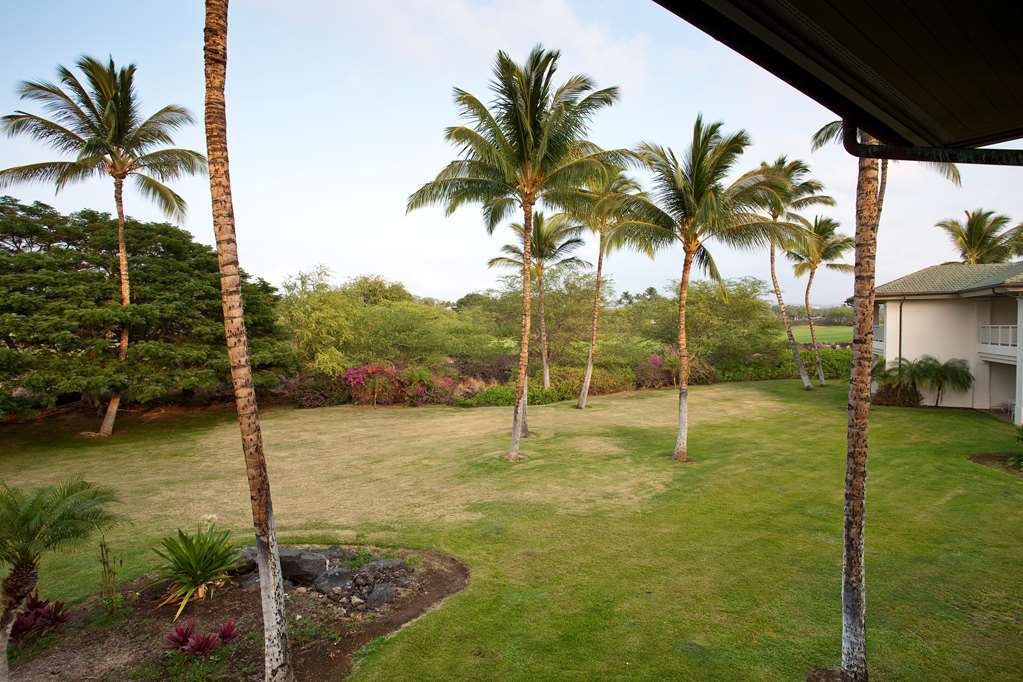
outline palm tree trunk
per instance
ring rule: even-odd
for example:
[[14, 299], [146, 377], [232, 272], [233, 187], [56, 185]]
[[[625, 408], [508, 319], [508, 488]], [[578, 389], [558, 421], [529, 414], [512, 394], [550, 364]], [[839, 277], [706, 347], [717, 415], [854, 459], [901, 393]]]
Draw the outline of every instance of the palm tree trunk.
[[281, 682], [293, 680], [286, 623], [283, 581], [279, 557], [269, 482], [261, 434], [261, 428], [247, 347], [247, 336], [244, 316], [229, 170], [224, 92], [226, 76], [228, 12], [228, 0], [207, 0], [204, 37], [205, 84], [205, 121], [213, 220], [219, 261], [225, 333], [249, 489], [255, 534], [264, 630], [264, 679], [268, 682]]
[[604, 253], [604, 235], [602, 231], [599, 238], [598, 253], [598, 258], [596, 267], [594, 299], [591, 323], [591, 334], [586, 366], [579, 398], [576, 407], [584, 410], [587, 404], [589, 387], [591, 382], [600, 311], [600, 296], [602, 269]]
[[2, 610], [0, 610], [0, 682], [9, 682], [8, 653], [9, 639], [16, 616], [23, 606], [29, 595], [36, 587], [38, 580], [38, 565], [34, 562], [13, 565], [2, 584]]
[[532, 208], [532, 203], [528, 200], [523, 202], [523, 223], [524, 231], [522, 261], [522, 310], [520, 350], [516, 384], [516, 399], [513, 417], [512, 440], [505, 458], [514, 462], [522, 459], [519, 453], [519, 442], [523, 429], [526, 407], [526, 379], [528, 367], [529, 340], [531, 324], [531, 277], [530, 273], [531, 263]]
[[[125, 222], [123, 206], [123, 178], [114, 178], [114, 193], [118, 222], [117, 234], [118, 238], [118, 258], [121, 306], [130, 306], [130, 289], [125, 237]], [[112, 434], [120, 402], [120, 394], [115, 394], [109, 401], [98, 435], [108, 437]], [[127, 354], [129, 338], [129, 325], [125, 323], [121, 326], [119, 342], [118, 357], [119, 362], [124, 363]]]
[[865, 618], [866, 598], [864, 552], [865, 510], [872, 346], [876, 239], [878, 223], [878, 161], [861, 157], [858, 161], [858, 175], [856, 205], [854, 305], [855, 321], [848, 406], [847, 445], [847, 464], [845, 484], [842, 603], [842, 679], [846, 682], [864, 682], [868, 679]]
[[538, 268], [538, 283], [537, 283], [539, 303], [539, 320], [542, 362], [543, 368], [543, 389], [550, 389], [549, 348], [546, 328], [545, 311], [545, 301], [544, 272], [542, 268]]
[[770, 273], [775, 294], [786, 333], [788, 343], [801, 380], [805, 389], [809, 390], [813, 387], [805, 367], [801, 359], [798, 346], [795, 341], [791, 324], [783, 298], [779, 282], [776, 273], [776, 247], [772, 241], [769, 246], [770, 260]]
[[687, 443], [688, 431], [688, 382], [690, 369], [687, 342], [686, 319], [686, 309], [689, 285], [689, 281], [695, 250], [686, 248], [683, 269], [680, 281], [678, 308], [679, 317], [678, 332], [679, 380], [679, 397], [678, 430], [673, 457], [675, 461], [684, 463], [688, 461]]
[[815, 269], [810, 269], [804, 296], [804, 305], [808, 323], [811, 339], [811, 343], [814, 349], [818, 378], [820, 386], [825, 386], [826, 382], [822, 362], [820, 347], [817, 341], [810, 302], [810, 294], [815, 275]]

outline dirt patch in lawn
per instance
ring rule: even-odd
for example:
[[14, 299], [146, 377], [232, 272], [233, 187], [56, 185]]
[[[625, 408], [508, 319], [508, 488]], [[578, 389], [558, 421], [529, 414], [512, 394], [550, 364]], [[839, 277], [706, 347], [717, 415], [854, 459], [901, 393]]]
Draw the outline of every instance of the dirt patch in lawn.
[[[246, 586], [243, 575], [217, 590], [212, 598], [187, 607], [177, 624], [192, 622], [197, 633], [216, 632], [225, 621], [235, 621], [239, 636], [206, 657], [198, 657], [165, 648], [165, 637], [174, 630], [173, 618], [176, 606], [157, 607], [167, 588], [144, 578], [122, 590], [123, 605], [110, 613], [93, 599], [72, 612], [70, 621], [60, 628], [42, 650], [27, 649], [25, 656], [16, 656], [12, 666], [12, 680], [30, 682], [60, 679], [91, 680], [259, 680], [263, 679], [262, 620], [258, 587]], [[297, 681], [338, 679], [352, 672], [354, 654], [370, 641], [394, 632], [439, 605], [442, 600], [464, 588], [469, 579], [468, 567], [451, 557], [431, 552], [358, 547], [361, 558], [389, 556], [401, 558], [411, 569], [412, 578], [390, 603], [360, 605], [359, 609], [307, 587], [287, 588], [286, 605], [293, 662]]]
[[1023, 470], [1013, 467], [1008, 464], [1008, 459], [1016, 453], [980, 453], [971, 455], [967, 458], [972, 462], [1012, 474], [1019, 477], [1023, 477]]

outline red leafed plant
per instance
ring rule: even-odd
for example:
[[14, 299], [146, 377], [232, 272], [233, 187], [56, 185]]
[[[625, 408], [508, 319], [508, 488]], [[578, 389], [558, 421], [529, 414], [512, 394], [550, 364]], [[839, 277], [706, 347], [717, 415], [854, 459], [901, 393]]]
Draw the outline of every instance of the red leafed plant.
[[234, 620], [229, 620], [222, 624], [218, 630], [218, 634], [221, 641], [225, 643], [229, 642], [236, 638], [239, 634]]
[[63, 602], [52, 602], [39, 598], [37, 593], [31, 593], [28, 598], [22, 611], [18, 613], [13, 624], [10, 636], [13, 642], [20, 645], [25, 639], [51, 631], [68, 620], [68, 615], [65, 610]]
[[186, 654], [199, 657], [206, 657], [219, 647], [221, 642], [217, 633], [198, 633], [193, 635], [189, 638], [187, 646], [182, 651]]
[[190, 639], [195, 633], [195, 623], [190, 620], [185, 623], [176, 625], [172, 632], [166, 635], [164, 646], [166, 648], [184, 651], [188, 645]]

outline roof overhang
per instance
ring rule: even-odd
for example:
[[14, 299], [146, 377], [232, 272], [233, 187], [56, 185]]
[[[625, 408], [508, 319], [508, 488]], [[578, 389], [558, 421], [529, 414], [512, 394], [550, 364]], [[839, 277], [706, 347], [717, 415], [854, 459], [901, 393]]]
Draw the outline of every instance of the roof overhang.
[[824, 0], [656, 0], [659, 4], [755, 62], [856, 126], [890, 145], [947, 149], [983, 146], [1023, 137], [1023, 47], [1018, 34], [1023, 22], [1023, 3], [992, 0], [935, 0], [925, 3], [908, 3], [885, 0], [828, 1]]

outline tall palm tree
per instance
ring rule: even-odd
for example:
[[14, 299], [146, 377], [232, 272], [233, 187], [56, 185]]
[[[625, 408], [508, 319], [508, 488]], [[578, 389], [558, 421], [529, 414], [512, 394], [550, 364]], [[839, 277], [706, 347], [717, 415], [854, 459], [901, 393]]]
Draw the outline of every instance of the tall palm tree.
[[853, 239], [843, 234], [838, 233], [839, 223], [830, 218], [819, 216], [815, 216], [813, 223], [804, 222], [808, 230], [808, 238], [791, 240], [786, 251], [787, 257], [794, 262], [793, 272], [797, 277], [808, 276], [804, 294], [804, 306], [814, 350], [819, 383], [822, 387], [826, 383], [819, 345], [817, 341], [810, 300], [812, 287], [817, 270], [823, 267], [829, 270], [851, 274], [853, 268], [850, 264], [839, 262], [854, 245]]
[[[571, 254], [583, 245], [585, 241], [581, 238], [582, 226], [574, 223], [567, 214], [559, 213], [546, 220], [543, 212], [537, 211], [534, 215], [532, 235], [532, 275], [536, 278], [539, 309], [538, 313], [543, 371], [543, 388], [550, 388], [549, 349], [546, 328], [545, 303], [545, 274], [556, 269], [576, 267], [589, 267], [590, 263]], [[521, 270], [523, 249], [515, 244], [506, 244], [500, 250], [507, 255], [490, 259], [487, 267], [512, 267]], [[524, 226], [520, 223], [512, 223], [511, 228], [520, 237], [520, 243], [524, 243]]]
[[[854, 239], [854, 329], [847, 427], [847, 460], [843, 533], [842, 640], [841, 674], [847, 682], [866, 682], [868, 675], [866, 651], [866, 601], [864, 547], [866, 480], [872, 356], [876, 239], [887, 185], [888, 161], [869, 158], [857, 158], [856, 225]], [[813, 135], [811, 143], [815, 150], [829, 143], [840, 142], [843, 128], [841, 120], [824, 126]], [[960, 184], [959, 172], [954, 164], [929, 164], [956, 185]], [[877, 144], [878, 140], [865, 131], [858, 131], [859, 139], [866, 144]]]
[[38, 584], [40, 558], [44, 553], [74, 545], [84, 540], [95, 531], [111, 524], [115, 520], [108, 507], [115, 497], [111, 491], [83, 481], [73, 480], [26, 491], [0, 484], [0, 565], [8, 564], [10, 569], [2, 584], [0, 616], [0, 682], [9, 681], [7, 646], [15, 617]]
[[974, 211], [965, 211], [965, 221], [950, 219], [939, 222], [935, 225], [947, 233], [955, 248], [959, 251], [962, 262], [970, 264], [1003, 263], [1020, 253], [1023, 242], [1023, 224], [1009, 228], [1010, 217], [976, 208]]
[[524, 234], [522, 253], [522, 300], [521, 335], [512, 436], [507, 460], [520, 461], [519, 449], [527, 373], [531, 314], [531, 276], [533, 207], [541, 201], [552, 207], [571, 208], [579, 185], [605, 174], [604, 161], [619, 159], [621, 154], [606, 152], [583, 139], [593, 115], [617, 101], [617, 88], [596, 89], [590, 77], [575, 74], [559, 87], [552, 85], [560, 53], [535, 46], [524, 64], [516, 64], [503, 50], [497, 54], [491, 86], [494, 96], [490, 109], [468, 92], [455, 88], [454, 95], [461, 114], [471, 125], [449, 127], [445, 137], [460, 149], [460, 158], [450, 163], [433, 179], [411, 195], [406, 208], [410, 211], [430, 204], [445, 204], [448, 215], [467, 202], [482, 204], [485, 227], [491, 234], [499, 223], [517, 208], [522, 209]]
[[[814, 205], [833, 205], [835, 200], [823, 194], [823, 184], [809, 177], [810, 169], [805, 162], [780, 156], [772, 164], [762, 163], [761, 174], [774, 174], [784, 181], [784, 188], [777, 192], [765, 195], [765, 208], [772, 223], [781, 228], [795, 221], [806, 223], [799, 212]], [[805, 389], [812, 389], [812, 384], [801, 358], [798, 345], [795, 340], [776, 271], [776, 249], [784, 249], [791, 241], [791, 236], [785, 229], [777, 229], [768, 244], [771, 280], [792, 356]], [[806, 234], [804, 240], [813, 238]]]
[[620, 228], [627, 219], [626, 202], [635, 197], [645, 196], [638, 182], [624, 174], [621, 168], [609, 167], [606, 176], [594, 180], [581, 190], [584, 208], [576, 214], [598, 238], [598, 256], [595, 275], [594, 296], [587, 363], [577, 404], [578, 409], [586, 408], [592, 375], [601, 306], [601, 291], [603, 267], [606, 257], [618, 249], [630, 247], [645, 253], [653, 259], [655, 245], [643, 234]]
[[[58, 66], [59, 84], [42, 81], [20, 83], [19, 92], [21, 99], [39, 102], [50, 118], [19, 110], [0, 119], [0, 128], [9, 136], [26, 135], [73, 159], [35, 163], [0, 170], [0, 190], [13, 183], [38, 181], [52, 183], [58, 192], [68, 185], [94, 177], [108, 176], [113, 180], [114, 200], [118, 221], [118, 260], [121, 305], [130, 306], [130, 288], [124, 230], [123, 184], [130, 176], [142, 194], [153, 201], [171, 218], [181, 219], [186, 213], [186, 202], [164, 183], [205, 171], [206, 160], [199, 152], [165, 146], [172, 144], [172, 132], [194, 121], [185, 107], [166, 105], [146, 119], [141, 118], [134, 83], [136, 68], [134, 64], [118, 69], [112, 59], [105, 63], [84, 55], [76, 62], [85, 83], [69, 68]], [[111, 436], [120, 402], [120, 394], [116, 390], [109, 402], [98, 436]], [[118, 348], [119, 361], [124, 362], [128, 351], [129, 325], [126, 317], [121, 323]]]
[[634, 217], [622, 224], [622, 229], [644, 233], [653, 246], [663, 247], [678, 243], [684, 256], [679, 288], [678, 307], [679, 406], [677, 437], [674, 452], [674, 460], [687, 462], [689, 360], [686, 330], [686, 310], [690, 276], [694, 264], [714, 280], [722, 280], [708, 247], [709, 241], [716, 240], [733, 247], [749, 248], [765, 244], [773, 234], [773, 225], [764, 222], [757, 210], [765, 200], [764, 195], [780, 189], [778, 178], [755, 171], [747, 172], [731, 183], [727, 181], [744, 151], [752, 142], [744, 129], [726, 136], [721, 132], [722, 122], [704, 124], [702, 116], [698, 116], [693, 127], [691, 143], [681, 159], [671, 150], [651, 143], [642, 143], [634, 152], [653, 174], [653, 201], [643, 197], [631, 198], [627, 204]]
[[241, 273], [238, 256], [229, 168], [224, 90], [226, 81], [228, 12], [228, 0], [207, 0], [204, 33], [205, 121], [213, 220], [220, 273], [225, 334], [251, 502], [264, 629], [264, 679], [268, 682], [283, 682], [293, 680], [285, 611], [284, 591], [269, 481], [261, 433], [261, 428], [247, 345], [247, 337], [241, 292]]

